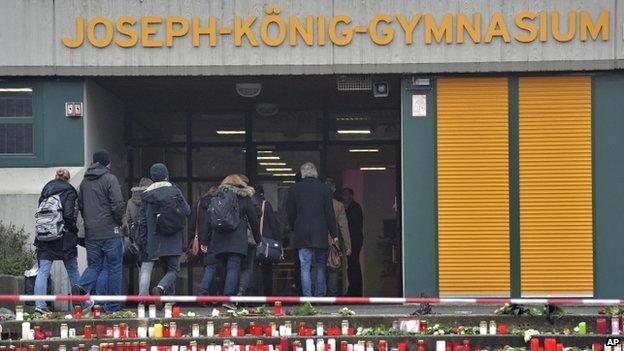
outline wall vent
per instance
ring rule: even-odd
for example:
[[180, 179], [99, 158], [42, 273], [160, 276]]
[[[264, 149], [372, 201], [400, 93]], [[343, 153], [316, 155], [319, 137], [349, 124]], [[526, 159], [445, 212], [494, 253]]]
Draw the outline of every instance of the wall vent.
[[372, 79], [370, 75], [343, 75], [337, 77], [337, 91], [367, 91], [371, 90], [372, 86]]

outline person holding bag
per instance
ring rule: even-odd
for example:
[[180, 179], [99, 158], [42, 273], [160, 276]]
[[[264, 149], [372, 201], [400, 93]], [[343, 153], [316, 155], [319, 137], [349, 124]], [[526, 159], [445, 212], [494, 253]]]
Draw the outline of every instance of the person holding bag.
[[214, 284], [216, 272], [216, 266], [218, 261], [210, 245], [212, 235], [209, 224], [208, 211], [212, 197], [216, 195], [218, 191], [218, 187], [212, 186], [204, 196], [199, 201], [197, 205], [196, 219], [195, 236], [194, 242], [197, 239], [200, 248], [199, 252], [204, 268], [204, 273], [201, 281], [199, 295], [212, 295], [214, 292]]
[[255, 193], [252, 199], [258, 208], [261, 215], [260, 222], [260, 235], [262, 239], [261, 243], [256, 252], [256, 259], [261, 270], [262, 278], [263, 294], [266, 296], [272, 296], [273, 270], [273, 264], [277, 263], [283, 259], [283, 254], [282, 243], [279, 239], [279, 224], [271, 203], [266, 200], [264, 194], [264, 190], [262, 185], [258, 185], [254, 186]]

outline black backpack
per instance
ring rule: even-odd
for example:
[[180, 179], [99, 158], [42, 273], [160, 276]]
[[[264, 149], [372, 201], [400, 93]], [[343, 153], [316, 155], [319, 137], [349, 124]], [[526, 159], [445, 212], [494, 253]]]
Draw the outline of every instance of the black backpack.
[[212, 228], [221, 233], [233, 232], [240, 224], [240, 218], [238, 198], [234, 192], [230, 190], [225, 189], [219, 191], [216, 195], [211, 198], [209, 207], [208, 208], [208, 213]]
[[181, 232], [184, 228], [186, 217], [180, 207], [183, 201], [182, 197], [178, 194], [163, 201], [159, 202], [156, 218], [156, 233], [162, 235], [172, 235]]

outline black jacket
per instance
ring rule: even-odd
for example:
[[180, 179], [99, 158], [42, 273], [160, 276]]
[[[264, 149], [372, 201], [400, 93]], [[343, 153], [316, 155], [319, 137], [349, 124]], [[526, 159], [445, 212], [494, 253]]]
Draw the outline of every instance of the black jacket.
[[76, 226], [76, 205], [77, 193], [74, 187], [66, 181], [58, 180], [52, 180], [45, 185], [42, 191], [38, 202], [40, 203], [46, 198], [58, 194], [63, 208], [63, 217], [65, 232], [62, 238], [58, 240], [45, 242], [40, 242], [35, 238], [34, 244], [37, 248], [37, 258], [45, 260], [66, 260], [77, 256], [77, 251], [76, 249], [78, 228]]
[[289, 222], [294, 231], [293, 244], [294, 248], [315, 248], [328, 249], [328, 245], [327, 234], [336, 239], [337, 235], [336, 221], [332, 203], [331, 189], [315, 178], [305, 178], [300, 182], [295, 184], [289, 189], [286, 204], [286, 209]]
[[[210, 243], [211, 248], [216, 256], [234, 253], [246, 256], [248, 247], [247, 230], [247, 220], [252, 231], [253, 236], [256, 243], [260, 243], [259, 226], [259, 215], [251, 199], [253, 192], [253, 188], [247, 187], [243, 188], [229, 185], [221, 185], [220, 189], [227, 188], [237, 194], [239, 203], [239, 213], [241, 220], [239, 226], [232, 232], [224, 233], [211, 230], [212, 236]], [[206, 216], [211, 229], [213, 228], [210, 222], [209, 216]]]
[[199, 201], [196, 208], [195, 219], [195, 223], [199, 238], [200, 245], [206, 246], [208, 248], [207, 253], [201, 252], [202, 261], [203, 265], [209, 265], [216, 264], [217, 260], [214, 254], [214, 251], [211, 245], [211, 237], [212, 239], [208, 216], [208, 208], [212, 195], [206, 194]]
[[361, 207], [356, 201], [352, 201], [348, 207], [346, 207], [346, 211], [351, 239], [351, 244], [353, 248], [360, 247], [360, 249], [363, 245], [363, 212]]
[[105, 167], [96, 162], [90, 166], [87, 170], [79, 188], [78, 201], [78, 205], [84, 221], [85, 231], [85, 239], [90, 240], [97, 240], [108, 239], [122, 236], [121, 228], [124, 212], [124, 203], [119, 183], [116, 177]]
[[262, 206], [263, 200], [265, 204], [264, 213], [264, 218], [262, 232], [262, 236], [276, 240], [281, 241], [279, 227], [279, 223], [272, 206], [270, 202], [268, 201], [262, 196], [258, 194], [254, 194], [252, 199], [257, 208], [258, 214], [262, 217]]
[[157, 212], [163, 202], [175, 197], [181, 200], [181, 209], [185, 216], [190, 215], [190, 208], [179, 188], [165, 181], [163, 182], [157, 182], [149, 186], [141, 195], [141, 204], [139, 212], [139, 234], [138, 243], [141, 248], [142, 260], [153, 261], [164, 256], [174, 256], [181, 255], [183, 248], [183, 231], [173, 234], [165, 235], [161, 235], [156, 232], [156, 220]]

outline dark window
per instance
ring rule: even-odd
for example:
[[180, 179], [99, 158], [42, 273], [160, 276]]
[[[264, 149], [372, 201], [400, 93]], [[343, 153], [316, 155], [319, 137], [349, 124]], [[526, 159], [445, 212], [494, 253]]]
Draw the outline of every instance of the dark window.
[[31, 88], [0, 88], [0, 154], [30, 154], [34, 153], [33, 146], [33, 124], [34, 120], [33, 111], [33, 93]]

